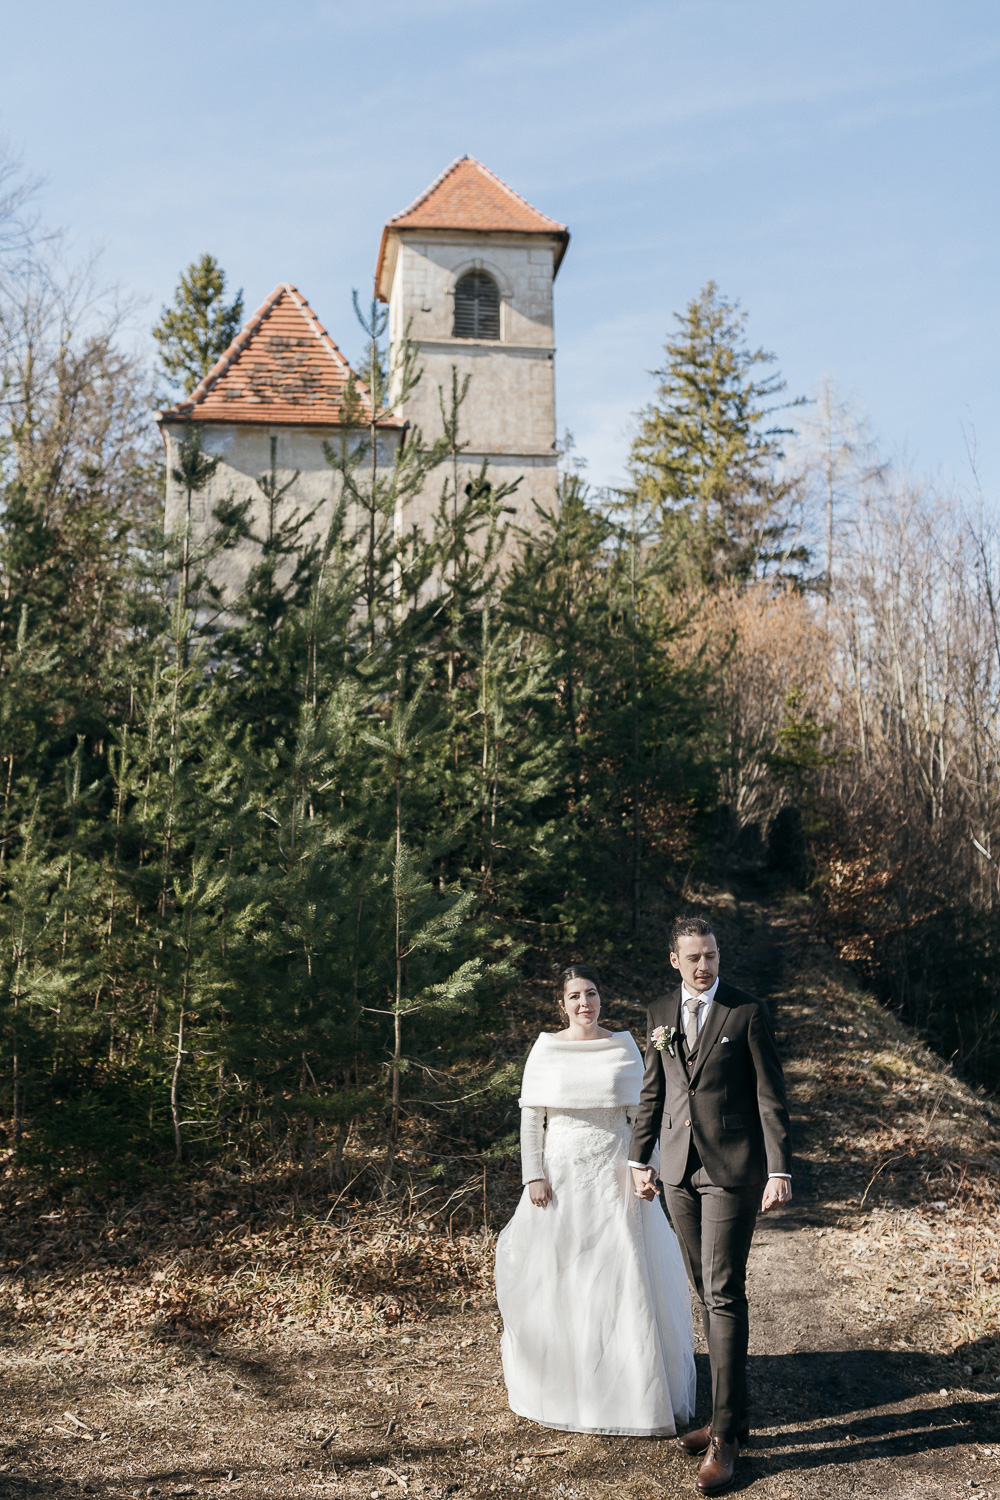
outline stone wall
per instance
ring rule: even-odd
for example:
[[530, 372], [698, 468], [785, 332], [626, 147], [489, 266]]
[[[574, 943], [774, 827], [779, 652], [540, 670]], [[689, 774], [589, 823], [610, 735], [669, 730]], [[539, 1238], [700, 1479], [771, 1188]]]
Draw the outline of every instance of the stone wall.
[[[212, 422], [202, 425], [202, 445], [205, 452], [221, 460], [209, 485], [193, 498], [192, 527], [195, 536], [209, 523], [214, 506], [221, 500], [255, 498], [252, 514], [260, 525], [264, 521], [265, 501], [256, 481], [270, 473], [272, 436], [276, 441], [275, 455], [277, 483], [284, 484], [298, 469], [299, 475], [285, 502], [288, 507], [305, 515], [315, 511], [306, 534], [321, 538], [327, 533], [341, 480], [327, 462], [323, 444], [340, 445], [340, 431], [332, 427], [274, 427], [263, 424], [228, 424]], [[160, 423], [165, 443], [167, 475], [165, 521], [168, 532], [183, 526], [186, 503], [185, 491], [172, 477], [185, 427], [184, 423], [164, 421]], [[257, 553], [252, 546], [245, 545], [221, 556], [212, 572], [216, 582], [224, 586], [230, 595], [238, 592]], [[380, 436], [379, 460], [389, 464], [400, 437], [393, 431]]]
[[[403, 414], [430, 439], [440, 432], [439, 388], [449, 395], [453, 368], [472, 381], [461, 414], [461, 438], [468, 443], [465, 472], [474, 473], [485, 456], [498, 482], [523, 475], [514, 503], [520, 524], [531, 525], [535, 501], [547, 509], [555, 508], [557, 487], [552, 284], [556, 243], [534, 235], [414, 231], [400, 231], [390, 298], [390, 338], [395, 348], [407, 330], [416, 344], [423, 375]], [[483, 269], [495, 278], [501, 293], [501, 340], [453, 339], [454, 287], [460, 276], [470, 269]], [[436, 503], [437, 485], [418, 507], [421, 516]]]

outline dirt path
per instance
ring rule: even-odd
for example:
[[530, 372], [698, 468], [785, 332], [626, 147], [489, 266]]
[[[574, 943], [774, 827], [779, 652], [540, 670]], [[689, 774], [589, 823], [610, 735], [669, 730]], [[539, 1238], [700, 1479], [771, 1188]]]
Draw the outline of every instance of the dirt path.
[[750, 1261], [751, 1375], [761, 1430], [741, 1464], [737, 1489], [762, 1497], [870, 1495], [888, 1497], [1000, 1496], [1000, 1402], [990, 1376], [969, 1382], [972, 1371], [955, 1359], [919, 1349], [919, 1319], [913, 1308], [885, 1309], [873, 1329], [871, 1316], [860, 1317], [857, 1302], [843, 1275], [844, 1251], [860, 1212], [841, 1200], [842, 1183], [826, 1167], [824, 1112], [815, 1086], [796, 1087], [797, 1065], [814, 1007], [803, 993], [802, 956], [811, 939], [794, 915], [750, 908], [745, 915], [753, 928], [742, 948], [747, 983], [771, 1002], [789, 1065], [793, 1118], [802, 1151], [796, 1173], [794, 1206], [759, 1222]]
[[[341, 1497], [568, 1497], [635, 1500], [692, 1495], [696, 1466], [668, 1443], [548, 1433], [508, 1413], [500, 1375], [497, 1320], [483, 1312], [440, 1319], [418, 1332], [381, 1334], [369, 1342], [285, 1339], [268, 1349], [218, 1346], [214, 1356], [137, 1351], [110, 1360], [97, 1348], [68, 1362], [44, 1346], [7, 1352], [7, 1393], [21, 1408], [20, 1430], [0, 1479], [0, 1495], [20, 1500], [78, 1493], [113, 1496]], [[822, 1248], [824, 1236], [808, 1206], [762, 1225], [753, 1250], [751, 1375], [758, 1419], [754, 1446], [742, 1459], [734, 1491], [770, 1500], [798, 1497], [999, 1497], [1000, 1435], [995, 1397], [969, 1384], [954, 1360], [875, 1345], [857, 1324]], [[698, 1356], [702, 1394], [707, 1362]], [[76, 1428], [72, 1414], [94, 1429]]]
[[[405, 1495], [506, 1500], [514, 1496], [633, 1500], [694, 1495], [695, 1465], [668, 1443], [547, 1432], [509, 1414], [501, 1381], [496, 1313], [483, 1307], [362, 1335], [277, 1328], [268, 1339], [223, 1339], [198, 1347], [140, 1334], [112, 1342], [79, 1329], [11, 1328], [3, 1336], [5, 1444], [0, 1442], [0, 1495], [6, 1500], [40, 1500], [82, 1492], [94, 1496], [224, 1495], [235, 1500], [283, 1500], [291, 1495], [374, 1500]], [[764, 907], [745, 897], [730, 912], [732, 946], [741, 957], [731, 976], [769, 995], [783, 1036], [801, 1150], [792, 1207], [760, 1223], [751, 1258], [751, 1378], [756, 1420], [755, 1444], [742, 1459], [732, 1492], [772, 1500], [812, 1497], [923, 1500], [971, 1495], [1000, 1500], [1000, 1377], [996, 1344], [986, 1338], [957, 1351], [940, 1333], [956, 1295], [955, 1271], [937, 1302], [922, 1301], [903, 1237], [888, 1233], [906, 1206], [859, 1201], [864, 1172], [839, 1121], [848, 1088], [834, 1068], [815, 1064], [822, 1036], [853, 1032], [849, 995], [834, 1012], [827, 982], [809, 974], [810, 937], [801, 916]], [[930, 1097], [918, 1058], [904, 1084], [918, 1101]], [[880, 1128], [896, 1129], [898, 1101], [876, 1116]], [[700, 1410], [704, 1411], [707, 1367], [699, 1354]], [[870, 1009], [862, 1038], [881, 1023]], [[872, 1225], [887, 1243], [904, 1247], [882, 1253]], [[857, 1078], [874, 1065], [859, 1053]]]
[[808, 1205], [760, 1228], [753, 1251], [750, 1284], [752, 1307], [751, 1375], [762, 1429], [740, 1467], [740, 1488], [761, 1497], [820, 1496], [939, 1497], [1000, 1495], [1000, 1426], [995, 1395], [970, 1388], [957, 1361], [918, 1351], [892, 1348], [898, 1339], [872, 1340], [870, 1329], [858, 1323], [835, 1266], [824, 1253], [825, 1231]]

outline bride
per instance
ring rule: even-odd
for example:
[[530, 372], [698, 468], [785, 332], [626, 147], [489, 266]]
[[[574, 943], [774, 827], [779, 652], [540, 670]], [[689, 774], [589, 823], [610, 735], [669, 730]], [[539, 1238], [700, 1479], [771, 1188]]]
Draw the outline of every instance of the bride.
[[597, 1024], [601, 1007], [596, 971], [576, 964], [562, 974], [560, 1009], [567, 1024], [561, 1032], [540, 1034], [525, 1065], [520, 1101], [522, 1177], [526, 1187], [514, 1216], [498, 1238], [495, 1287], [503, 1321], [502, 1360], [510, 1407], [516, 1413], [549, 1428], [639, 1436], [669, 1436], [689, 1421], [694, 1407], [695, 1375], [688, 1282], [677, 1241], [658, 1201], [642, 1202], [632, 1193], [627, 1163], [628, 1146], [643, 1075], [642, 1055], [629, 1032], [610, 1032]]

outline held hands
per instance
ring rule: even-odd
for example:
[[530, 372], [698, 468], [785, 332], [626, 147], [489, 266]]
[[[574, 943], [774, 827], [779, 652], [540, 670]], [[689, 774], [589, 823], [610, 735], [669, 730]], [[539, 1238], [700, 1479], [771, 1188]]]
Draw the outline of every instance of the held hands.
[[641, 1168], [631, 1167], [635, 1196], [646, 1201], [653, 1201], [657, 1195], [656, 1180], [655, 1173], [651, 1167]]
[[552, 1199], [552, 1191], [550, 1185], [545, 1178], [532, 1180], [528, 1184], [528, 1190], [530, 1199], [534, 1206], [544, 1209]]
[[[787, 1179], [780, 1177], [770, 1177], [767, 1182], [764, 1192], [761, 1207], [764, 1212], [777, 1205], [790, 1202], [792, 1198], [791, 1182]], [[651, 1168], [641, 1168], [631, 1167], [635, 1196], [648, 1201], [654, 1200], [657, 1194], [655, 1174]]]
[[785, 1177], [768, 1177], [764, 1191], [761, 1206], [762, 1212], [766, 1212], [772, 1207], [790, 1202], [792, 1198], [791, 1182]]

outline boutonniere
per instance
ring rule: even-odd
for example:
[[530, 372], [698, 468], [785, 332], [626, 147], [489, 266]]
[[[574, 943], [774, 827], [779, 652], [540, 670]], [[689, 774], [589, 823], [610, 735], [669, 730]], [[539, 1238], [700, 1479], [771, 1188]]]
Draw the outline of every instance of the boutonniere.
[[662, 1026], [655, 1027], [651, 1034], [651, 1039], [655, 1048], [660, 1051], [666, 1050], [671, 1057], [675, 1056], [675, 1042], [678, 1032], [675, 1026]]

